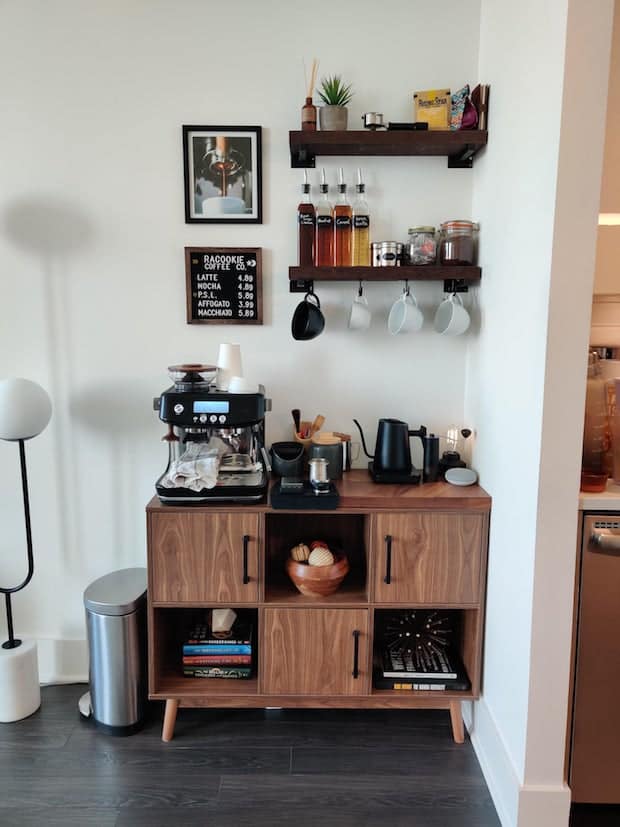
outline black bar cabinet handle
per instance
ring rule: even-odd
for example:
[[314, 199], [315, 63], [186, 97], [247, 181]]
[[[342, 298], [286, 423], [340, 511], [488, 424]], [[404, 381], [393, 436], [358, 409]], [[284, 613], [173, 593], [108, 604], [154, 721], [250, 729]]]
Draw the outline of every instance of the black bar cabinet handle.
[[391, 584], [391, 569], [392, 547], [392, 535], [385, 535], [386, 553], [386, 573], [383, 581], [387, 584]]
[[248, 584], [250, 580], [248, 573], [248, 546], [250, 538], [249, 535], [244, 535], [243, 538], [243, 585]]
[[354, 649], [353, 670], [352, 675], [355, 680], [359, 677], [359, 644], [360, 630], [353, 630], [354, 644]]

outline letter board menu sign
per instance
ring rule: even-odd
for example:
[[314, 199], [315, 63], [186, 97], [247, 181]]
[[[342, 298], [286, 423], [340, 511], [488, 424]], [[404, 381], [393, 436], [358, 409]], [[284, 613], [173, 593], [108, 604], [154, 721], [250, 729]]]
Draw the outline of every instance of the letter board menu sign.
[[262, 324], [262, 283], [261, 248], [241, 248], [185, 247], [187, 322], [191, 324]]

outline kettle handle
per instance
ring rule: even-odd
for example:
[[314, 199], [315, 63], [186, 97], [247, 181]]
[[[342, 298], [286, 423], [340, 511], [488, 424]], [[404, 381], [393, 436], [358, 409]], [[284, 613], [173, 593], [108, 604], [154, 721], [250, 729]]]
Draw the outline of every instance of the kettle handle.
[[418, 430], [408, 430], [408, 433], [409, 437], [413, 436], [417, 436], [421, 438], [425, 437], [427, 435], [427, 431], [426, 427], [422, 425]]
[[356, 425], [360, 433], [363, 448], [364, 452], [369, 459], [374, 459], [374, 455], [369, 454], [365, 441], [364, 434], [360, 424], [355, 418], [353, 421]]

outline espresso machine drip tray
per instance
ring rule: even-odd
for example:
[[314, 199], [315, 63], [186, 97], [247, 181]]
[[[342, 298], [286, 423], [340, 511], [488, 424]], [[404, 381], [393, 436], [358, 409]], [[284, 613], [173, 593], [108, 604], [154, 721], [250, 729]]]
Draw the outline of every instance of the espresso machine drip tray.
[[251, 474], [222, 476], [215, 487], [197, 492], [182, 487], [172, 488], [163, 487], [158, 479], [156, 486], [156, 492], [161, 502], [170, 504], [199, 505], [218, 501], [235, 502], [257, 502], [263, 499], [265, 495], [267, 479], [262, 471]]
[[250, 474], [254, 472], [262, 470], [262, 463], [254, 462], [250, 456], [246, 454], [230, 454], [224, 456], [221, 461], [219, 473], [228, 475], [231, 474]]

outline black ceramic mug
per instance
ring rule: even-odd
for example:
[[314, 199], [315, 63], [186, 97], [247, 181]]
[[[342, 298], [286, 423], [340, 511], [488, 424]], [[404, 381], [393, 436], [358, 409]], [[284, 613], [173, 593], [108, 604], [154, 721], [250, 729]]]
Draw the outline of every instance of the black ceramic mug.
[[291, 329], [294, 340], [309, 340], [314, 338], [320, 334], [323, 330], [325, 325], [325, 320], [320, 308], [320, 301], [314, 292], [310, 291], [305, 296], [303, 300], [296, 308], [292, 318]]

